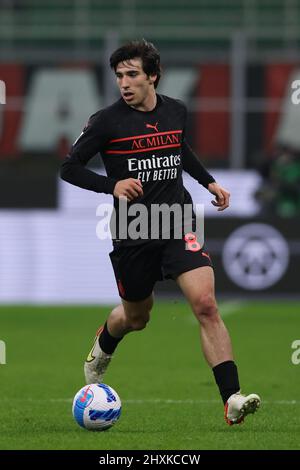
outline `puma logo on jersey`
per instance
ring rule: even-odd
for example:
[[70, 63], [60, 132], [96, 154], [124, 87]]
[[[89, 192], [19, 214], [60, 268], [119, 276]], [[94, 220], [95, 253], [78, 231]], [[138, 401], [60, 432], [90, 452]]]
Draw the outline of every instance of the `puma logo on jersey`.
[[156, 122], [155, 125], [152, 125], [148, 123], [146, 123], [146, 128], [150, 128], [154, 129], [157, 133], [159, 132], [158, 129], [158, 122]]

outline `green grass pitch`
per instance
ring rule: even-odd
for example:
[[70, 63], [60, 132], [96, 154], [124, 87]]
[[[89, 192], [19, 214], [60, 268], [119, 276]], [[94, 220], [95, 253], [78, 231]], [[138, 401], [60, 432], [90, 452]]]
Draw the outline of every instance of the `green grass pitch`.
[[154, 307], [151, 321], [145, 330], [128, 335], [120, 344], [104, 380], [120, 394], [123, 406], [120, 421], [107, 432], [93, 433], [80, 428], [74, 421], [71, 411], [72, 398], [84, 384], [83, 361], [91, 346], [94, 333], [109, 311], [109, 307], [0, 307], [0, 339], [6, 343], [6, 365], [0, 365], [1, 385], [0, 414], [1, 418], [0, 449], [96, 449], [100, 450], [127, 449], [184, 449], [300, 449], [300, 366], [292, 363], [292, 342], [300, 337], [300, 304], [296, 302], [225, 302], [220, 304], [220, 310], [231, 334], [243, 392], [261, 394], [263, 404], [257, 414], [248, 416], [242, 426], [227, 426], [223, 418], [223, 407], [211, 372], [204, 360], [199, 345], [198, 326], [185, 302], [157, 302]]

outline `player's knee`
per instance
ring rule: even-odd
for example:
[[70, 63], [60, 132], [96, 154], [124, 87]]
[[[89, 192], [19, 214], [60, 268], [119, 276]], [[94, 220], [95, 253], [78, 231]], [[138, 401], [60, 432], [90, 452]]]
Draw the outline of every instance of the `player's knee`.
[[124, 309], [123, 305], [120, 304], [113, 309], [110, 314], [110, 317], [114, 320], [124, 317]]
[[146, 299], [140, 302], [133, 304], [126, 302], [124, 304], [124, 312], [127, 326], [129, 330], [134, 331], [141, 330], [145, 328], [150, 318], [150, 314], [153, 304], [153, 296], [151, 295]]
[[150, 318], [150, 316], [148, 315], [146, 315], [142, 317], [136, 317], [132, 318], [129, 320], [130, 328], [134, 331], [136, 331], [141, 330], [145, 328]]
[[213, 295], [207, 294], [203, 294], [196, 299], [192, 305], [193, 311], [196, 317], [200, 323], [217, 320], [219, 316], [216, 301]]

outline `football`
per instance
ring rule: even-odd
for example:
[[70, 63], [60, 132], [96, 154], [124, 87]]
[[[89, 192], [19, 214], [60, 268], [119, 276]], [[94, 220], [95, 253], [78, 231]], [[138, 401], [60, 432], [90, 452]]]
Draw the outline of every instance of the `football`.
[[116, 391], [108, 385], [102, 383], [100, 384], [93, 384], [87, 385], [80, 389], [76, 394], [73, 401], [72, 412], [75, 420], [83, 428], [94, 431], [101, 431], [106, 430], [115, 424], [119, 419], [121, 412], [121, 401]]

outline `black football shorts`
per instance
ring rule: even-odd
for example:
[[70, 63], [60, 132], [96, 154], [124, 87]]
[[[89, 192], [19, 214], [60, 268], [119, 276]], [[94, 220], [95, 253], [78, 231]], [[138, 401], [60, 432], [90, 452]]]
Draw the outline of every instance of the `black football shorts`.
[[191, 239], [188, 244], [185, 239], [174, 239], [172, 240], [154, 240], [138, 245], [117, 247], [109, 254], [114, 271], [120, 297], [125, 300], [130, 301], [140, 301], [145, 299], [151, 295], [156, 281], [170, 278], [175, 280], [181, 273], [203, 266], [212, 266], [210, 257], [206, 250]]

